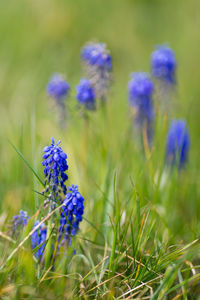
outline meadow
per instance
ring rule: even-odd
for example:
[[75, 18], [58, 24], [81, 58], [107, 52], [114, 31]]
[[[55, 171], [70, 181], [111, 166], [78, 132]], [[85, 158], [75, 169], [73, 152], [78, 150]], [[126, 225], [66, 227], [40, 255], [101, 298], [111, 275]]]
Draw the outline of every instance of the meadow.
[[[13, 3], [1, 0], [0, 7], [0, 194], [0, 299], [175, 299], [200, 299], [200, 258], [199, 254], [200, 198], [200, 169], [199, 151], [200, 145], [199, 106], [200, 88], [199, 81], [200, 73], [199, 1], [119, 0], [75, 0], [38, 0], [32, 1], [18, 0]], [[143, 134], [135, 132], [134, 119], [128, 98], [128, 83], [132, 72], [151, 72], [150, 57], [156, 46], [166, 43], [173, 49], [177, 62], [176, 83], [167, 106], [167, 113], [163, 112], [159, 104], [159, 95], [154, 92], [152, 97], [155, 108], [154, 132], [152, 140], [148, 143]], [[68, 167], [66, 186], [77, 185], [84, 200], [84, 213], [80, 228], [72, 239], [72, 245], [63, 246], [57, 254], [60, 218], [62, 202], [53, 190], [50, 198], [46, 188], [43, 161], [44, 147], [51, 144], [51, 137], [61, 141], [60, 147], [67, 156]], [[100, 105], [100, 99], [96, 100], [98, 104], [96, 110], [87, 110], [77, 105], [76, 88], [84, 74], [84, 70], [80, 55], [82, 47], [89, 41], [106, 43], [112, 58], [112, 79], [105, 104]], [[172, 119], [185, 119], [191, 137], [188, 159], [183, 168], [169, 166], [166, 161], [166, 148], [167, 134]], [[54, 73], [61, 73], [70, 85], [69, 95], [65, 98], [66, 109], [65, 126], [60, 122], [56, 105], [46, 91], [47, 84]], [[41, 248], [32, 244], [33, 227], [36, 220], [43, 220], [47, 233], [40, 255], [36, 255]], [[26, 211], [29, 217], [26, 226], [21, 226], [18, 232], [13, 233], [13, 216], [18, 215], [20, 210]], [[55, 201], [54, 206], [50, 205], [52, 196]]]

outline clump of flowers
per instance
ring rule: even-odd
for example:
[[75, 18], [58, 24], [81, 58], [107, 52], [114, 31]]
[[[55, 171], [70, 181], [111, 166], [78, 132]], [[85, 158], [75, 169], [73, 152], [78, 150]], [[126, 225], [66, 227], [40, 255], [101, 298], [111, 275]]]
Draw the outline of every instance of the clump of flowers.
[[73, 186], [69, 187], [69, 191], [66, 195], [63, 205], [60, 217], [59, 238], [60, 245], [61, 245], [65, 242], [67, 242], [69, 246], [71, 243], [71, 238], [73, 235], [74, 237], [77, 232], [79, 228], [79, 224], [82, 220], [82, 218], [84, 211], [84, 199], [78, 190], [78, 186], [76, 185], [71, 185]]
[[76, 93], [77, 91], [76, 97], [79, 103], [84, 106], [87, 110], [94, 110], [96, 106], [95, 102], [96, 98], [94, 87], [92, 85], [91, 81], [84, 78], [82, 78], [78, 86], [76, 88]]
[[[68, 194], [65, 182], [68, 178], [65, 172], [68, 168], [67, 161], [67, 155], [63, 151], [59, 145], [60, 141], [56, 144], [53, 137], [51, 146], [46, 146], [43, 150], [45, 154], [43, 156], [44, 160], [42, 164], [43, 164], [44, 168], [44, 173], [46, 178], [45, 183], [46, 187], [54, 192], [50, 194], [49, 198], [54, 201], [54, 207], [58, 207], [59, 203], [62, 204], [62, 208], [60, 210], [59, 224], [58, 233], [58, 250], [65, 242], [69, 247], [71, 244], [71, 237], [75, 235], [79, 228], [79, 224], [82, 220], [82, 216], [84, 212], [84, 199], [81, 195], [78, 190], [78, 186], [72, 185], [69, 189]], [[37, 235], [41, 236], [40, 244], [45, 241], [46, 237], [46, 228], [42, 225], [39, 230]], [[41, 256], [42, 252], [44, 252], [44, 247], [40, 247], [39, 251], [37, 251], [37, 257]], [[62, 193], [63, 197], [60, 197], [59, 189], [62, 189]], [[35, 236], [33, 236], [33, 242], [35, 241]], [[33, 243], [33, 249], [35, 244]], [[35, 226], [39, 223], [37, 222]], [[60, 202], [56, 201], [56, 199]]]
[[187, 162], [190, 145], [190, 138], [188, 129], [185, 121], [180, 119], [181, 120], [174, 120], [172, 121], [167, 135], [166, 152], [166, 159], [169, 165], [176, 165], [180, 168], [182, 168], [185, 164]]
[[81, 55], [82, 61], [83, 61], [87, 77], [90, 79], [95, 88], [95, 90], [97, 97], [104, 101], [106, 100], [106, 95], [110, 85], [111, 80], [112, 68], [112, 59], [110, 53], [106, 47], [106, 45], [102, 43], [88, 43], [82, 48]]
[[62, 149], [59, 145], [62, 141], [58, 141], [55, 145], [55, 141], [53, 137], [51, 139], [51, 145], [44, 148], [43, 151], [44, 152], [42, 165], [44, 166], [45, 182], [45, 186], [52, 191], [58, 197], [59, 193], [61, 189], [65, 195], [67, 191], [67, 189], [65, 183], [68, 178], [66, 172], [68, 169], [67, 159], [67, 155]]
[[[36, 258], [39, 258], [37, 259], [41, 260], [44, 254], [45, 247], [45, 243], [47, 235], [47, 230], [44, 224], [45, 223], [42, 223], [39, 228], [35, 230], [33, 234], [31, 235], [32, 249], [35, 250], [33, 249], [37, 248], [37, 250], [35, 254]], [[33, 230], [39, 223], [39, 221], [37, 220], [34, 225]]]
[[21, 227], [25, 227], [27, 225], [29, 218], [30, 217], [26, 214], [28, 213], [22, 210], [20, 210], [18, 215], [14, 216], [13, 219], [13, 232], [14, 232]]
[[65, 104], [64, 100], [69, 94], [70, 87], [69, 83], [65, 81], [62, 75], [58, 74], [54, 74], [48, 83], [47, 86], [46, 91], [47, 89], [47, 94], [53, 99], [58, 111], [59, 117], [59, 119], [62, 125], [63, 125], [66, 117], [65, 110]]
[[176, 70], [177, 64], [176, 60], [175, 55], [172, 49], [166, 46], [162, 45], [161, 46], [157, 46], [155, 51], [152, 53], [151, 58], [151, 63], [152, 75], [157, 79], [158, 79], [166, 84], [175, 84], [176, 80]]
[[152, 97], [154, 89], [154, 85], [150, 78], [148, 74], [144, 72], [137, 72], [131, 74], [131, 79], [128, 84], [129, 102], [133, 110], [135, 124], [141, 129], [145, 127], [147, 131], [147, 134], [149, 139], [151, 138], [152, 130], [152, 125], [154, 118], [154, 110]]

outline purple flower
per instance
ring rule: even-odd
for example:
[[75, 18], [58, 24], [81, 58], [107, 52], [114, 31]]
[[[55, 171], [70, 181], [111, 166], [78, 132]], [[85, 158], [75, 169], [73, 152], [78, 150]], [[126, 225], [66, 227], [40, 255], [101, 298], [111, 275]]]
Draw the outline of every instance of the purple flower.
[[60, 242], [63, 237], [63, 239], [62, 243], [65, 239], [69, 243], [71, 243], [71, 236], [75, 235], [79, 229], [79, 224], [82, 220], [82, 216], [84, 212], [84, 199], [78, 190], [78, 186], [76, 185], [71, 185], [73, 186], [69, 187], [69, 191], [66, 195], [66, 197], [64, 201], [63, 211], [61, 211], [60, 219], [59, 236], [59, 240]]
[[102, 43], [89, 43], [82, 48], [81, 57], [84, 64], [87, 77], [90, 79], [95, 88], [96, 93], [98, 99], [99, 97], [102, 101], [106, 100], [106, 95], [110, 85], [111, 80], [112, 66], [112, 59], [110, 54], [106, 47], [106, 45]]
[[166, 83], [175, 84], [176, 80], [176, 69], [177, 65], [175, 55], [172, 49], [166, 46], [162, 45], [161, 46], [157, 46], [155, 51], [152, 53], [151, 58], [151, 64], [152, 74], [155, 78], [160, 80]]
[[172, 165], [176, 165], [180, 168], [184, 166], [187, 161], [190, 145], [190, 138], [188, 129], [185, 121], [183, 120], [173, 120], [171, 123], [167, 136], [166, 153], [166, 158], [168, 163]]
[[84, 78], [82, 80], [81, 78], [80, 84], [76, 87], [76, 91], [77, 91], [76, 97], [80, 104], [84, 105], [85, 108], [89, 110], [94, 110], [95, 108], [95, 100], [96, 98], [94, 88], [92, 85], [91, 81]]
[[[41, 260], [44, 254], [45, 244], [46, 239], [47, 235], [47, 230], [44, 224], [42, 223], [38, 229], [34, 231], [34, 232], [31, 236], [32, 247], [33, 251], [36, 247], [37, 249], [37, 250], [35, 254], [36, 257]], [[35, 228], [39, 223], [39, 221], [37, 220], [34, 225], [33, 228]]]
[[52, 77], [47, 85], [47, 92], [49, 95], [50, 96], [55, 99], [58, 100], [62, 99], [67, 96], [68, 93], [70, 88], [69, 84], [66, 82], [60, 74], [56, 74], [52, 76]]
[[65, 185], [65, 182], [68, 178], [66, 172], [68, 169], [67, 158], [67, 154], [63, 152], [63, 151], [60, 146], [59, 148], [60, 141], [58, 141], [55, 145], [55, 141], [53, 137], [51, 139], [52, 142], [50, 146], [46, 146], [43, 150], [44, 152], [42, 165], [44, 166], [44, 173], [46, 178], [45, 183], [46, 184], [47, 184], [52, 188], [55, 193], [57, 193], [59, 189], [60, 186], [63, 191], [63, 193], [66, 194], [67, 189]]
[[154, 90], [154, 85], [150, 78], [148, 74], [143, 72], [139, 72], [131, 74], [131, 80], [130, 80], [128, 85], [129, 99], [130, 105], [135, 109], [136, 113], [136, 122], [141, 126], [143, 126], [145, 122], [148, 123], [153, 121], [154, 117], [154, 111], [152, 99], [152, 95]]
[[93, 66], [95, 65], [96, 66], [99, 68], [103, 68], [109, 70], [113, 69], [112, 68], [112, 59], [110, 55], [108, 50], [106, 49], [106, 45], [102, 43], [88, 43], [87, 45], [82, 48], [81, 56], [84, 61], [89, 64]]
[[29, 218], [27, 214], [28, 213], [22, 210], [20, 210], [19, 215], [14, 216], [13, 219], [13, 232], [14, 232], [18, 229], [19, 229], [20, 226], [25, 227], [27, 225]]

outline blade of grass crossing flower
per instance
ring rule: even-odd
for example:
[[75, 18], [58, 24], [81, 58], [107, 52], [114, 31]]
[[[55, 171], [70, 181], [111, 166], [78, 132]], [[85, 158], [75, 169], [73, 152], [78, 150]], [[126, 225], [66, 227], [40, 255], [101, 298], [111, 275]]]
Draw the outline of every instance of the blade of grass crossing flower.
[[37, 179], [44, 188], [44, 184], [43, 182], [40, 178], [38, 174], [36, 172], [31, 166], [30, 164], [20, 151], [16, 148], [16, 146], [9, 141], [9, 142], [14, 149], [17, 153], [23, 160], [27, 166], [32, 172]]
[[11, 253], [7, 258], [5, 262], [0, 266], [0, 272], [3, 269], [12, 258], [19, 250], [23, 245], [31, 236], [41, 225], [43, 223], [47, 220], [57, 211], [64, 205], [62, 204], [54, 210], [41, 220], [41, 222], [32, 229], [29, 233], [18, 245]]

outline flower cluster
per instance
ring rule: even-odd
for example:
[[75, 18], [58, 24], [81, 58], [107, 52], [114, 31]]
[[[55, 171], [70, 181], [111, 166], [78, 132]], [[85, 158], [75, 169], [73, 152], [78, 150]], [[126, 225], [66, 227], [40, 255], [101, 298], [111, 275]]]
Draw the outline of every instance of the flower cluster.
[[143, 72], [132, 73], [132, 77], [128, 84], [129, 100], [130, 104], [133, 108], [136, 113], [135, 120], [138, 125], [142, 127], [146, 124], [148, 127], [153, 120], [154, 116], [154, 111], [152, 99], [152, 95], [154, 90], [154, 86], [148, 74]]
[[91, 65], [94, 65], [100, 68], [104, 68], [110, 70], [112, 69], [112, 59], [107, 49], [106, 50], [106, 45], [102, 43], [90, 43], [88, 44], [82, 48], [82, 51], [81, 56], [84, 61]]
[[106, 48], [106, 45], [102, 43], [88, 43], [87, 45], [82, 48], [81, 56], [82, 60], [84, 63], [85, 69], [87, 76], [91, 81], [95, 88], [96, 96], [102, 100], [106, 100], [106, 94], [110, 84], [111, 79], [112, 65], [112, 60], [111, 56], [109, 52]]
[[46, 168], [44, 168], [44, 173], [46, 178], [45, 183], [45, 185], [49, 185], [56, 194], [59, 192], [59, 187], [61, 188], [64, 194], [66, 194], [67, 190], [65, 183], [65, 182], [68, 178], [67, 174], [65, 173], [68, 169], [67, 158], [67, 154], [63, 152], [63, 151], [59, 145], [61, 141], [58, 141], [55, 145], [55, 141], [54, 138], [50, 138], [52, 142], [50, 146], [46, 146], [43, 150], [45, 154], [43, 156], [44, 161], [43, 159], [42, 165]]
[[[41, 260], [43, 256], [45, 248], [45, 243], [47, 235], [47, 230], [44, 224], [42, 223], [39, 228], [34, 231], [34, 232], [31, 236], [32, 247], [33, 251], [36, 247], [37, 249], [35, 256], [40, 260]], [[34, 225], [33, 230], [39, 223], [39, 221], [37, 220]]]
[[77, 91], [76, 97], [80, 104], [84, 105], [85, 108], [89, 110], [91, 110], [95, 109], [95, 100], [96, 96], [95, 95], [95, 91], [92, 85], [91, 81], [83, 78], [82, 80], [81, 78], [80, 84], [76, 87], [76, 91]]
[[183, 120], [173, 120], [171, 123], [168, 133], [167, 137], [166, 152], [166, 156], [168, 163], [172, 165], [176, 165], [180, 168], [183, 167], [187, 160], [190, 146], [190, 141], [189, 132], [185, 121]]
[[63, 79], [62, 75], [58, 74], [54, 74], [47, 85], [47, 93], [53, 98], [57, 100], [60, 100], [67, 96], [68, 93], [70, 88], [69, 84]]
[[71, 185], [73, 186], [69, 187], [69, 191], [66, 195], [66, 197], [63, 203], [64, 203], [63, 209], [60, 216], [59, 241], [63, 238], [62, 242], [63, 241], [67, 241], [70, 246], [71, 240], [71, 236], [74, 236], [77, 232], [79, 228], [79, 224], [82, 220], [82, 216], [84, 212], [84, 199], [78, 190], [78, 186], [76, 185]]
[[176, 79], [176, 67], [177, 65], [175, 56], [173, 50], [168, 47], [164, 46], [158, 46], [151, 56], [151, 64], [152, 74], [155, 78], [160, 80], [166, 83], [173, 84], [175, 83]]
[[[79, 224], [82, 220], [82, 216], [84, 212], [84, 199], [81, 195], [78, 190], [78, 186], [73, 185], [69, 187], [69, 191], [67, 194], [67, 189], [64, 183], [67, 179], [67, 176], [64, 172], [68, 169], [67, 160], [66, 162], [67, 156], [58, 145], [59, 145], [60, 141], [55, 145], [53, 137], [51, 146], [46, 146], [44, 149], [45, 154], [43, 155], [44, 161], [43, 160], [44, 170], [44, 175], [45, 173], [47, 183], [51, 186], [58, 200], [63, 204], [60, 213], [59, 229], [58, 230], [59, 234], [58, 241], [59, 242], [58, 249], [66, 242], [67, 242], [68, 247], [71, 243], [71, 237], [74, 236], [79, 228]], [[57, 193], [60, 186], [63, 190], [64, 196], [64, 200], [59, 197], [59, 193]], [[54, 205], [59, 204], [54, 201]]]
[[20, 226], [25, 227], [27, 225], [29, 218], [27, 214], [28, 213], [22, 210], [20, 210], [19, 213], [19, 215], [14, 216], [13, 219], [13, 232], [14, 232], [18, 229], [19, 229]]

